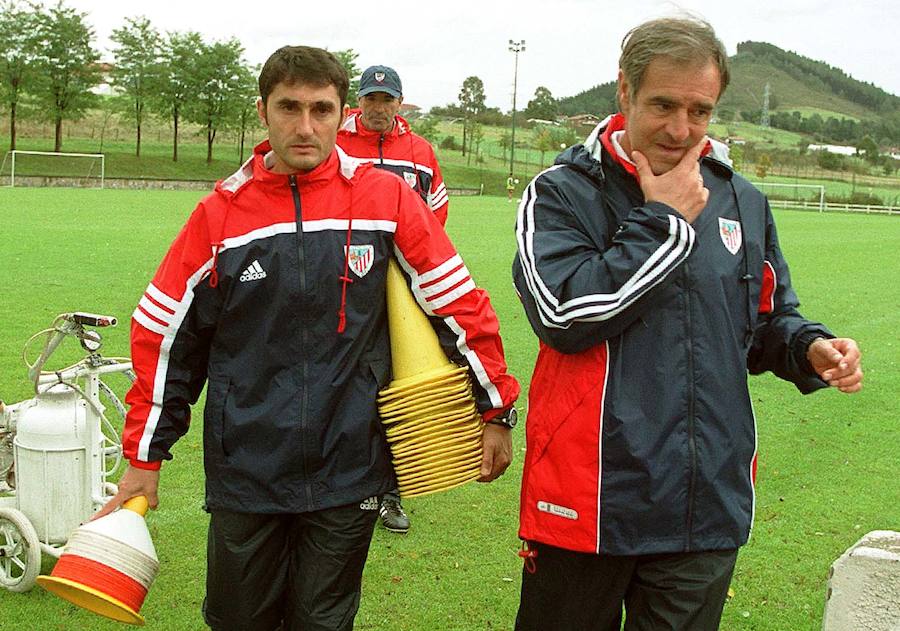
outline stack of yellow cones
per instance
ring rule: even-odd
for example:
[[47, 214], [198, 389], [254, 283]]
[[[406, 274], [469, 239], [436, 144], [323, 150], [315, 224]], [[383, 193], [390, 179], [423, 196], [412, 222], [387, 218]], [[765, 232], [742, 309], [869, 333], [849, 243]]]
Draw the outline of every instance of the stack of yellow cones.
[[466, 368], [458, 366], [447, 359], [427, 318], [416, 303], [396, 262], [391, 260], [387, 280], [387, 300], [394, 380], [379, 394], [378, 405], [393, 459], [401, 497], [416, 497], [459, 486], [478, 477], [481, 463], [483, 422], [477, 410]]

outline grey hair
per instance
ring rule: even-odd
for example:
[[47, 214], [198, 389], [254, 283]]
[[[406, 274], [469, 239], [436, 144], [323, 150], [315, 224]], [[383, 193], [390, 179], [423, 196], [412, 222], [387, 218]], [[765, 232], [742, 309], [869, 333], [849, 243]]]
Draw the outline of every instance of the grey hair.
[[702, 63], [708, 61], [715, 63], [719, 71], [720, 83], [719, 99], [723, 95], [730, 79], [727, 56], [724, 46], [717, 37], [711, 25], [701, 18], [661, 18], [645, 22], [630, 30], [623, 39], [619, 66], [629, 87], [629, 97], [633, 99], [640, 86], [647, 68], [655, 57], [663, 56], [682, 64]]

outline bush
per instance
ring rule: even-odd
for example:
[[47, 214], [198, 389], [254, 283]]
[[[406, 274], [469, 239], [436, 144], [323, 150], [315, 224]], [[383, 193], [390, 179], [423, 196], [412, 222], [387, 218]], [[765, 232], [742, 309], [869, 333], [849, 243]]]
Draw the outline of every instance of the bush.
[[455, 136], [447, 136], [440, 142], [440, 149], [458, 150], [462, 147], [457, 143]]
[[828, 195], [828, 202], [851, 204], [854, 205], [884, 205], [884, 200], [879, 196], [863, 191], [857, 191], [849, 195]]

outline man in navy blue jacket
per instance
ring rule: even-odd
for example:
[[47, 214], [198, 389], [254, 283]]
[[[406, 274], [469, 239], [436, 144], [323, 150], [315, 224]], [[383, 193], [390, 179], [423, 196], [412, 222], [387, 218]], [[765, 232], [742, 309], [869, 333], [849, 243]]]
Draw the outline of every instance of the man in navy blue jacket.
[[542, 343], [530, 388], [519, 535], [527, 543], [517, 630], [620, 629], [624, 605], [627, 629], [716, 629], [739, 548], [747, 541], [753, 517], [756, 458], [755, 424], [746, 375], [770, 370], [805, 393], [829, 386], [851, 393], [861, 388], [860, 352], [854, 340], [836, 337], [824, 326], [801, 316], [766, 197], [732, 170], [719, 148], [705, 137], [712, 113], [728, 82], [727, 55], [709, 24], [694, 19], [662, 19], [641, 24], [626, 36], [620, 61], [618, 96], [621, 112], [601, 123], [584, 144], [571, 148], [527, 186], [519, 208], [514, 280], [530, 323]]

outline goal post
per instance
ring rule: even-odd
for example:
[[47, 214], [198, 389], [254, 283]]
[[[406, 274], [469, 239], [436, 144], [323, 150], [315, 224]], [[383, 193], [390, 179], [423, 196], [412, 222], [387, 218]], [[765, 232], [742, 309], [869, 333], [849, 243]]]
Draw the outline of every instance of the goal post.
[[[9, 166], [9, 187], [15, 187], [17, 176], [21, 178], [28, 176], [73, 178], [99, 181], [99, 185], [101, 189], [105, 187], [105, 155], [101, 153], [78, 153], [20, 150], [9, 150], [0, 164], [0, 176], [5, 175], [7, 162]], [[83, 161], [88, 158], [88, 167], [74, 165]], [[51, 166], [54, 162], [58, 163], [63, 160], [63, 165]], [[34, 160], [24, 159], [33, 156]]]
[[750, 182], [766, 194], [773, 205], [789, 208], [817, 208], [819, 212], [825, 212], [825, 186], [814, 184], [799, 184], [768, 182]]

